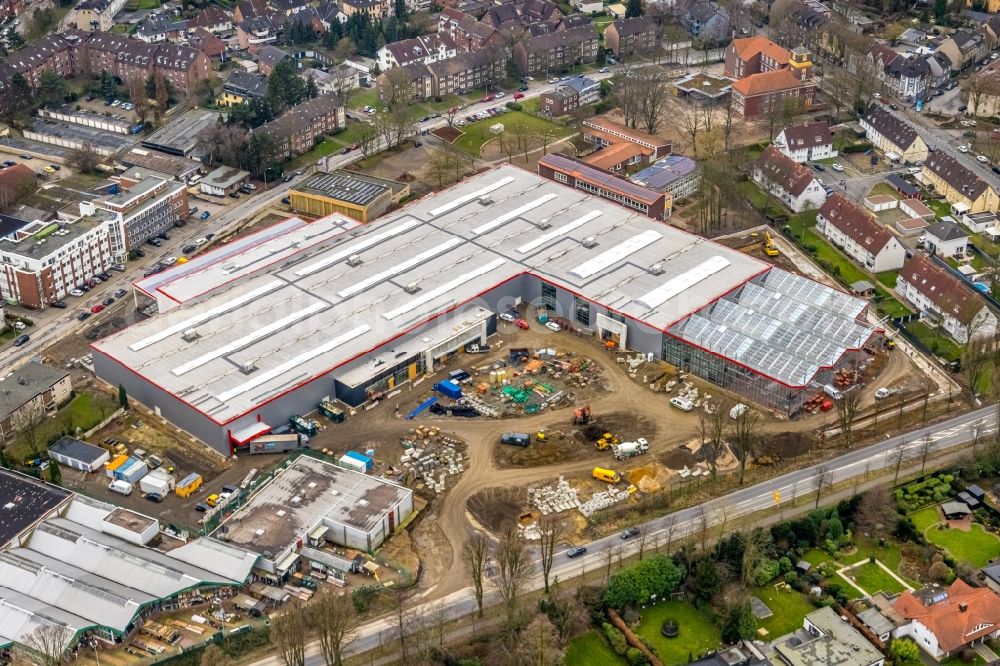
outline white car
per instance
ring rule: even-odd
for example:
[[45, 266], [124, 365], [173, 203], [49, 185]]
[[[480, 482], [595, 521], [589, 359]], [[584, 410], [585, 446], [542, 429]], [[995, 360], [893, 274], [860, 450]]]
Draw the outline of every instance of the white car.
[[168, 256], [161, 260], [161, 263], [165, 265], [172, 265], [176, 263], [177, 262], [177, 258], [172, 256]]
[[497, 93], [496, 92], [495, 97], [496, 99], [500, 99], [504, 97], [506, 93], [503, 91], [501, 91]]
[[195, 240], [194, 243], [197, 246], [201, 246], [207, 243], [208, 242], [206, 238], [202, 237]]
[[844, 171], [844, 167], [838, 163], [835, 163], [831, 165], [831, 169], [836, 172], [842, 172]]
[[12, 324], [13, 328], [17, 330], [22, 330], [26, 328], [26, 326], [23, 322], [19, 321], [14, 321]]
[[111, 106], [112, 107], [117, 107], [121, 105], [121, 101], [116, 99], [112, 101]]
[[81, 296], [85, 293], [78, 289], [73, 289], [68, 292], [71, 296], [77, 297]]
[[561, 328], [559, 324], [553, 321], [547, 321], [545, 325], [547, 328], [555, 332], [561, 331]]
[[515, 320], [515, 316], [509, 312], [503, 312], [498, 315], [501, 320], [506, 322], [511, 323]]
[[554, 84], [559, 82], [559, 79], [557, 78], [550, 78], [548, 81], [549, 84]]
[[879, 99], [881, 98], [881, 94], [879, 92], [875, 92], [874, 91], [873, 96], [875, 99]]
[[959, 147], [958, 145], [958, 150], [963, 153], [967, 153], [969, 152], [969, 148], [968, 147], [964, 145], [960, 145]]
[[603, 67], [598, 70], [600, 74], [601, 73], [606, 73], [610, 70], [609, 69], [608, 67]]
[[989, 162], [989, 160], [986, 156], [982, 155], [978, 155], [976, 158], [979, 162], [984, 163], [984, 164]]

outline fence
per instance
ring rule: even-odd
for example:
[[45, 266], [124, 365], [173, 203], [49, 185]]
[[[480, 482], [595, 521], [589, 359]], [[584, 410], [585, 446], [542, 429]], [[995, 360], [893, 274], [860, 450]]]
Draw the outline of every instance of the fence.
[[119, 408], [108, 417], [95, 426], [82, 434], [82, 439], [86, 439], [106, 426], [120, 416], [124, 414], [125, 410], [121, 408]]

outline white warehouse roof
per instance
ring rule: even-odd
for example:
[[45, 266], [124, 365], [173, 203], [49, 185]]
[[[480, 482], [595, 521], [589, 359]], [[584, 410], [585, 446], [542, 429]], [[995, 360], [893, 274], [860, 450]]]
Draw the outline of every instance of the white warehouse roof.
[[[162, 286], [185, 304], [94, 344], [96, 348], [223, 425], [272, 398], [363, 355], [478, 297], [513, 277], [528, 273], [663, 331], [765, 271], [783, 272], [747, 255], [648, 218], [619, 205], [545, 179], [507, 164], [466, 180], [363, 227], [337, 233], [324, 242], [279, 250], [280, 262], [260, 262], [256, 274], [246, 266], [231, 274], [225, 284], [217, 273], [255, 251], [250, 243], [241, 255], [224, 247], [195, 260], [216, 292], [188, 301], [193, 289]], [[205, 282], [193, 274], [191, 280], [204, 291]], [[836, 291], [810, 282], [823, 293]]]

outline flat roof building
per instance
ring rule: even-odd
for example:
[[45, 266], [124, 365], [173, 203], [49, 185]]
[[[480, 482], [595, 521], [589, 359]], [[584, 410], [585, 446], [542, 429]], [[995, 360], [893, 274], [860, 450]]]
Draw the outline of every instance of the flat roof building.
[[366, 223], [380, 216], [390, 207], [410, 194], [409, 184], [345, 170], [339, 170], [329, 173], [319, 172], [293, 187], [288, 194], [293, 211], [311, 215], [326, 216], [337, 213]]
[[199, 183], [200, 192], [215, 196], [223, 197], [238, 191], [250, 176], [248, 172], [225, 166], [220, 166], [205, 176]]
[[[725, 354], [710, 348], [712, 367], [691, 363], [691, 352], [674, 361], [727, 387], [735, 373], [755, 383], [754, 395], [775, 393], [763, 402], [789, 412], [799, 408], [799, 395], [817, 381], [826, 382], [827, 363], [838, 368], [854, 363], [850, 350], [859, 350], [876, 331], [864, 322], [865, 302], [605, 200], [506, 164], [475, 176], [362, 227], [339, 216], [331, 216], [329, 235], [311, 245], [272, 239], [281, 259], [255, 262], [256, 243], [234, 252], [227, 246], [198, 258], [205, 281], [191, 275], [198, 297], [181, 296], [183, 304], [93, 344], [96, 374], [113, 385], [124, 384], [130, 395], [220, 451], [230, 452], [231, 434], [260, 421], [277, 427], [294, 414], [310, 413], [325, 398], [357, 406], [434, 368], [438, 359], [470, 342], [483, 341], [496, 330], [496, 314], [520, 299], [565, 315], [586, 332], [617, 335], [624, 347], [661, 357], [675, 347], [690, 350], [687, 331], [672, 332], [679, 321], [742, 289], [782, 307], [757, 308], [730, 333], [748, 328], [747, 334]], [[782, 321], [774, 312], [782, 312], [796, 334], [796, 345], [785, 344]], [[174, 290], [176, 282], [157, 285], [138, 283], [145, 290]], [[812, 344], [823, 348], [822, 364], [812, 360]], [[313, 225], [297, 225], [288, 233], [301, 234]], [[801, 365], [796, 373], [784, 372], [785, 364]], [[760, 340], [758, 354], [743, 345]], [[723, 370], [729, 364], [745, 368], [738, 373]]]
[[53, 514], [73, 497], [71, 493], [59, 487], [42, 482], [17, 472], [0, 468], [0, 515], [0, 549], [16, 542], [28, 530], [47, 516]]
[[205, 109], [191, 109], [182, 115], [171, 120], [141, 141], [142, 146], [168, 154], [183, 157], [199, 158], [205, 150], [200, 148], [198, 134], [204, 129], [218, 122], [218, 113]]
[[303, 454], [297, 458], [255, 494], [245, 505], [219, 526], [215, 536], [231, 544], [261, 553], [257, 567], [280, 578], [296, 567], [298, 544], [318, 539], [317, 527], [326, 527], [321, 540], [368, 552], [376, 550], [413, 511], [412, 491], [388, 481], [342, 468]]
[[93, 472], [102, 468], [103, 464], [109, 460], [110, 455], [108, 451], [102, 448], [69, 436], [64, 436], [48, 448], [48, 456], [59, 463], [68, 467], [86, 472]]

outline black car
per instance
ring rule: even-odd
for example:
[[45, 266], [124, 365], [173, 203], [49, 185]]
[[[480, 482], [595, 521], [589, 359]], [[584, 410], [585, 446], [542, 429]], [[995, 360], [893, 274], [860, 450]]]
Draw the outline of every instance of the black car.
[[63, 309], [67, 308], [67, 304], [63, 301], [56, 301], [50, 304], [50, 306], [59, 309]]
[[966, 112], [967, 108], [966, 104], [958, 107], [958, 111], [961, 113], [962, 113]]
[[91, 316], [91, 312], [83, 311], [78, 314], [76, 318], [80, 321], [84, 321], [85, 320]]
[[197, 246], [196, 246], [192, 244], [188, 244], [190, 245], [186, 245], [182, 248], [182, 252], [185, 254], [189, 254], [194, 252], [197, 250]]
[[527, 85], [523, 85], [519, 87], [518, 91], [521, 92], [525, 92], [529, 89]]
[[626, 529], [620, 533], [620, 539], [625, 540], [631, 538], [640, 534], [640, 528], [635, 526]]
[[155, 492], [151, 492], [144, 495], [144, 498], [150, 502], [159, 503], [163, 501], [163, 496]]
[[209, 508], [208, 504], [203, 503], [200, 503], [196, 504], [195, 509], [200, 512], [207, 512]]
[[182, 219], [179, 219], [174, 222], [174, 227], [179, 228], [186, 226], [186, 222]]
[[826, 170], [824, 166], [820, 164], [812, 164], [813, 168], [817, 171], [818, 171], [822, 172]]
[[30, 339], [29, 335], [24, 334], [19, 336], [14, 340], [13, 344], [15, 347], [19, 347], [27, 343]]
[[103, 300], [102, 303], [105, 307], [112, 305], [115, 301], [116, 300], [112, 297], [108, 297]]
[[101, 279], [106, 281], [110, 280], [110, 273], [109, 273], [105, 271], [98, 274]]
[[567, 558], [575, 558], [584, 554], [587, 552], [587, 548], [583, 546], [578, 546], [567, 551]]
[[232, 198], [237, 199], [241, 198], [240, 197], [240, 193], [238, 192], [233, 192], [228, 195]]
[[232, 494], [238, 492], [238, 487], [230, 484], [225, 484], [221, 487], [223, 492], [227, 492]]
[[283, 177], [282, 182], [286, 183], [290, 182], [294, 179], [294, 175], [289, 174]]
[[157, 235], [163, 240], [170, 240], [170, 236], [168, 232], [164, 231]]
[[136, 258], [141, 258], [145, 257], [145, 253], [144, 251], [140, 249], [135, 249], [137, 250], [133, 250], [133, 254], [134, 254]]
[[992, 166], [991, 168], [994, 173], [1000, 174], [1000, 167], [996, 166]]
[[58, 171], [60, 171], [62, 167], [56, 164], [51, 164], [49, 165], [53, 170]]

